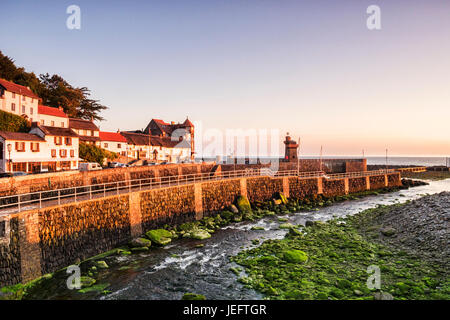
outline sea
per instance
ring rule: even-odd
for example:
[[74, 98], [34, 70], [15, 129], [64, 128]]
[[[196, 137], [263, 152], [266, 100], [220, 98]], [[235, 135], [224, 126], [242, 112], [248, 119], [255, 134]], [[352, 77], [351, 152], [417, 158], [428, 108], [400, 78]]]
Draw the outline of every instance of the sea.
[[[422, 166], [450, 166], [450, 157], [424, 156], [417, 157], [415, 156], [387, 156], [387, 160], [385, 156], [367, 156], [367, 164], [370, 165], [386, 165], [386, 164], [395, 166], [402, 165], [407, 166], [411, 165]], [[362, 158], [357, 156], [323, 156], [323, 159], [351, 159]], [[301, 156], [300, 159], [317, 159], [319, 156]], [[208, 158], [204, 158], [204, 160], [209, 161], [215, 161], [220, 159]], [[224, 158], [219, 158], [222, 160]]]

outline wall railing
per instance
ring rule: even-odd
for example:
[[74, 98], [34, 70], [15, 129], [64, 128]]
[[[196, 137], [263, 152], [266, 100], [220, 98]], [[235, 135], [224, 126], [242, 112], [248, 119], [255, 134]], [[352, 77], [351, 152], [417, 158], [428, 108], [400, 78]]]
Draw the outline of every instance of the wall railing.
[[323, 171], [307, 172], [299, 172], [295, 170], [273, 171], [268, 168], [248, 168], [244, 170], [226, 171], [155, 177], [125, 180], [95, 184], [78, 186], [20, 194], [5, 196], [0, 197], [0, 215], [15, 213], [23, 211], [46, 207], [99, 198], [137, 191], [191, 184], [195, 183], [238, 178], [267, 176], [268, 177], [298, 177], [299, 179], [318, 178], [323, 178], [329, 180], [333, 180], [345, 178], [354, 178], [393, 173], [393, 169], [332, 174], [327, 174]]

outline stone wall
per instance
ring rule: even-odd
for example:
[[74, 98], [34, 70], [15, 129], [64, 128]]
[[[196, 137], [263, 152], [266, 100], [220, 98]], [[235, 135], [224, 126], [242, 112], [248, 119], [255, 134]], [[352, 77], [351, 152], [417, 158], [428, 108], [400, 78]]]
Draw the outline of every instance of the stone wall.
[[349, 178], [349, 193], [355, 193], [365, 191], [367, 190], [367, 178], [365, 177], [361, 177], [363, 178]]
[[283, 182], [282, 178], [276, 178], [262, 177], [260, 178], [248, 178], [246, 184], [247, 192], [247, 196], [250, 202], [264, 201], [271, 198], [275, 192], [283, 192]]
[[299, 179], [295, 177], [290, 177], [292, 178], [288, 178], [289, 184], [289, 196], [295, 198], [301, 199], [310, 197], [318, 194], [318, 178], [306, 179]]
[[206, 182], [201, 184], [202, 192], [202, 207], [204, 213], [209, 214], [217, 212], [232, 204], [235, 200], [241, 193], [240, 179], [234, 179], [232, 180], [219, 181], [211, 182]]
[[2, 220], [0, 224], [4, 234], [2, 233], [4, 241], [0, 241], [0, 286], [16, 284], [22, 281], [21, 270], [21, 264], [19, 236], [19, 221], [17, 217], [7, 220]]
[[380, 189], [385, 187], [386, 186], [386, 182], [385, 175], [382, 175], [378, 176], [372, 176], [369, 178], [370, 184], [371, 189]]
[[179, 186], [160, 189], [155, 189], [148, 191], [140, 192], [140, 207], [142, 219], [142, 226], [143, 232], [155, 228], [159, 227], [165, 224], [180, 224], [195, 219], [195, 210], [194, 185], [187, 185], [185, 186]]
[[345, 181], [344, 179], [334, 180], [329, 180], [323, 179], [323, 195], [327, 197], [333, 197], [339, 195], [344, 195], [346, 194]]
[[78, 260], [83, 260], [98, 253], [108, 251], [130, 239], [129, 206], [128, 196], [127, 196], [109, 197], [101, 200], [87, 201], [75, 204], [40, 210], [39, 215], [39, 235], [42, 258], [41, 266], [42, 274], [48, 273], [71, 264]]
[[0, 217], [0, 286], [24, 282], [119, 246], [124, 243], [150, 229], [191, 221], [219, 211], [228, 206], [241, 194], [247, 196], [251, 202], [270, 200], [275, 192], [283, 192], [290, 197], [301, 199], [323, 193], [326, 196], [343, 195], [348, 192], [360, 191], [370, 185], [370, 189], [384, 188], [387, 182], [390, 186], [397, 186], [401, 184], [399, 173], [365, 178], [357, 178], [334, 180], [319, 178], [299, 179], [295, 177], [284, 177], [280, 178], [260, 177], [221, 180], [135, 192], [131, 193], [41, 209], [27, 211]]

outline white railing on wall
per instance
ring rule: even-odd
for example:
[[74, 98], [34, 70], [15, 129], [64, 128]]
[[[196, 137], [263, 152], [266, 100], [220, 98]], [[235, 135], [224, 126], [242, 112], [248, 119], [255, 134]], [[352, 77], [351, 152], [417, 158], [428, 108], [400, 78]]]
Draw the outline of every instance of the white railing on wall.
[[263, 176], [274, 177], [298, 177], [299, 179], [318, 178], [323, 178], [329, 180], [363, 177], [391, 173], [396, 171], [391, 169], [383, 170], [330, 174], [321, 171], [311, 172], [299, 172], [295, 170], [273, 171], [268, 168], [249, 168], [244, 170], [213, 172], [145, 178], [118, 181], [87, 185], [43, 191], [12, 195], [0, 197], [0, 215], [14, 213], [39, 208], [99, 198], [137, 191], [176, 186], [211, 181], [251, 177], [259, 177]]

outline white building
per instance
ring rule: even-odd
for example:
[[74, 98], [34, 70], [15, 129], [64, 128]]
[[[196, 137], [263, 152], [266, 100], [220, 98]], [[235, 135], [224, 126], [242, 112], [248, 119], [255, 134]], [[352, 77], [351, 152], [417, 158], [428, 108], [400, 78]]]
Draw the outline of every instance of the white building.
[[0, 109], [7, 112], [24, 117], [25, 118], [32, 122], [39, 120], [38, 115], [38, 106], [40, 98], [35, 94], [28, 88], [0, 78]]
[[80, 142], [88, 144], [92, 144], [98, 146], [100, 146], [99, 128], [96, 126], [92, 120], [86, 120], [73, 118], [69, 118], [69, 128], [76, 132], [80, 137]]
[[178, 140], [173, 140], [169, 137], [162, 137], [145, 134], [129, 132], [120, 132], [127, 139], [128, 149], [128, 157], [136, 159], [144, 159], [157, 162], [161, 162], [166, 161], [172, 163], [176, 163], [189, 160], [191, 155], [191, 148], [190, 143], [180, 137]]
[[127, 139], [118, 132], [104, 132], [100, 131], [99, 134], [100, 139], [101, 143], [100, 144], [101, 148], [105, 149], [109, 151], [114, 152], [118, 154], [123, 156], [127, 156], [128, 147], [127, 140]]
[[69, 119], [67, 115], [66, 115], [61, 107], [57, 108], [50, 107], [42, 105], [38, 106], [39, 121], [38, 121], [40, 125], [45, 126], [58, 127], [65, 128], [69, 128]]

